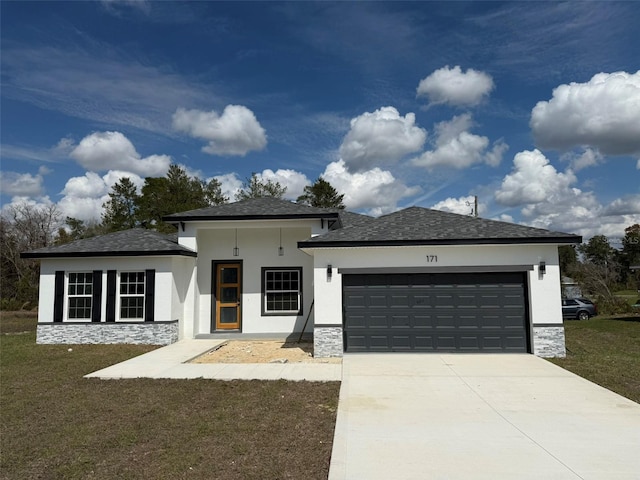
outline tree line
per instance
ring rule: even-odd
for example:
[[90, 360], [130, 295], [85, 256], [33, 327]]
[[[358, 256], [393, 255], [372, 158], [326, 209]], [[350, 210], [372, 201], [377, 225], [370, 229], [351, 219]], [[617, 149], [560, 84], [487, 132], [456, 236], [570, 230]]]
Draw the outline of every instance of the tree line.
[[596, 235], [587, 242], [576, 247], [570, 246], [563, 246], [559, 248], [560, 271], [562, 276], [571, 277], [579, 286], [584, 295], [589, 296], [597, 302], [599, 313], [623, 313], [631, 311], [629, 304], [614, 294], [618, 291], [623, 290], [639, 291], [640, 287], [640, 270], [630, 268], [640, 266], [640, 224], [635, 224], [626, 228], [620, 249], [613, 248], [608, 238], [603, 235]]
[[[162, 222], [165, 215], [228, 203], [230, 199], [223, 194], [220, 182], [215, 179], [205, 181], [189, 175], [181, 166], [171, 165], [165, 177], [147, 177], [139, 192], [129, 178], [123, 176], [111, 189], [99, 221], [87, 222], [71, 217], [63, 218], [56, 205], [37, 206], [26, 202], [4, 208], [0, 217], [0, 308], [4, 310], [30, 308], [37, 304], [39, 276], [39, 261], [21, 258], [19, 253], [102, 234], [133, 228], [153, 229], [165, 233], [176, 232], [175, 226]], [[625, 311], [629, 306], [613, 294], [622, 289], [636, 290], [640, 285], [640, 270], [631, 270], [631, 266], [640, 266], [640, 223], [626, 227], [621, 249], [613, 248], [606, 236], [598, 235], [578, 246], [563, 246], [559, 248], [560, 271], [562, 276], [572, 277], [580, 286], [583, 292], [596, 300], [602, 313]], [[305, 187], [302, 195], [297, 198], [297, 202], [305, 205], [343, 209], [344, 194], [340, 194], [330, 183], [320, 177], [311, 185]], [[287, 188], [276, 181], [262, 179], [253, 173], [234, 196], [235, 201], [261, 197], [283, 198]]]
[[[28, 203], [15, 204], [4, 208], [0, 219], [0, 310], [32, 309], [37, 303], [39, 276], [39, 261], [20, 258], [20, 253], [102, 234], [135, 228], [151, 229], [164, 233], [173, 233], [177, 228], [161, 220], [165, 215], [228, 203], [230, 199], [223, 194], [220, 182], [215, 179], [204, 181], [188, 174], [182, 166], [171, 165], [165, 177], [146, 177], [140, 193], [129, 177], [123, 177], [110, 189], [109, 198], [103, 205], [101, 220], [85, 221], [71, 217], [64, 217], [56, 205], [36, 205]], [[305, 187], [302, 195], [297, 198], [298, 203], [317, 207], [344, 208], [343, 195], [320, 176], [312, 185]], [[276, 181], [262, 179], [254, 172], [235, 195], [235, 201], [261, 197], [283, 198], [287, 188]]]

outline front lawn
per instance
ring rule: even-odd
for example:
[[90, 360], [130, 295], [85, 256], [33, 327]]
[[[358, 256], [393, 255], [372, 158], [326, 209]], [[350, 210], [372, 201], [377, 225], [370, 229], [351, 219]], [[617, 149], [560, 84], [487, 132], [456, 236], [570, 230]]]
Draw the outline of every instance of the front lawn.
[[116, 345], [35, 345], [35, 318], [18, 318], [4, 315], [0, 319], [0, 376], [0, 442], [1, 448], [0, 479], [46, 478], [139, 479], [159, 478], [220, 479], [318, 479], [327, 478], [340, 383], [186, 380], [113, 380], [83, 379], [83, 375], [150, 350], [155, 347]]
[[569, 320], [564, 322], [566, 339], [567, 355], [566, 359], [551, 359], [552, 362], [572, 372], [609, 389], [634, 401], [640, 403], [640, 316], [634, 315], [614, 317], [595, 317], [586, 321]]

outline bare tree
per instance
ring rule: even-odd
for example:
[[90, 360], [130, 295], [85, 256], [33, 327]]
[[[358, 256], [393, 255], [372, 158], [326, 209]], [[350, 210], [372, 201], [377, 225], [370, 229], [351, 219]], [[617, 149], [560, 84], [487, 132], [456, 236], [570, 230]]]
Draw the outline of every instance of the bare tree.
[[36, 303], [39, 274], [39, 266], [38, 261], [20, 258], [20, 253], [51, 245], [55, 242], [57, 230], [61, 227], [61, 214], [56, 205], [35, 205], [26, 203], [7, 206], [0, 216], [0, 260], [1, 272], [0, 295], [2, 309], [17, 308]]

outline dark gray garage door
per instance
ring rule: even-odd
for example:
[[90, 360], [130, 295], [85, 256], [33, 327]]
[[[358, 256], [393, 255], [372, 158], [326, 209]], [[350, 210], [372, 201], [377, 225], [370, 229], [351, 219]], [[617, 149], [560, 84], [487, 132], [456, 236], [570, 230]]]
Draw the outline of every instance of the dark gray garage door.
[[347, 352], [372, 351], [458, 351], [481, 352], [528, 352], [528, 347], [525, 273], [511, 273], [399, 274], [345, 274], [342, 279], [343, 283], [344, 324], [346, 348]]

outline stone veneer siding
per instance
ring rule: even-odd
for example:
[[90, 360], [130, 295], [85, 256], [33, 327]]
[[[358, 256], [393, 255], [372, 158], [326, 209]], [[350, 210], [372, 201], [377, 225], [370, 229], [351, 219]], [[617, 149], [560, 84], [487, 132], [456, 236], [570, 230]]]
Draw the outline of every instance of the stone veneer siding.
[[178, 341], [178, 320], [163, 322], [122, 322], [80, 323], [74, 322], [52, 323], [38, 323], [37, 328], [37, 336], [36, 343], [41, 344], [134, 344], [167, 345]]
[[533, 353], [537, 356], [545, 358], [550, 358], [559, 357], [564, 358], [566, 355], [564, 325], [554, 326], [537, 326], [533, 325]]
[[314, 329], [314, 357], [319, 358], [338, 357], [342, 357], [344, 349], [343, 344], [343, 330], [341, 326], [316, 326]]

